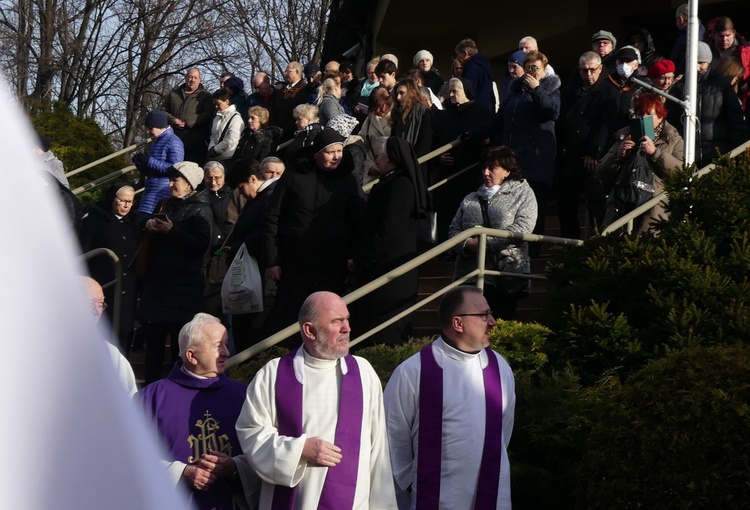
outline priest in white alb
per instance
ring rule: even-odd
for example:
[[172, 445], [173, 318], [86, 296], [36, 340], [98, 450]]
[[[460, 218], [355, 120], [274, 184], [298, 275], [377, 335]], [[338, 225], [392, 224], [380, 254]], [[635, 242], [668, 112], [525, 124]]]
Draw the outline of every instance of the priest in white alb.
[[262, 479], [260, 509], [287, 510], [325, 509], [332, 510], [390, 510], [396, 508], [395, 496], [389, 455], [381, 384], [374, 370], [365, 359], [349, 355], [349, 313], [342, 299], [331, 292], [316, 292], [308, 297], [299, 312], [299, 322], [303, 345], [285, 356], [271, 361], [260, 370], [248, 387], [246, 400], [235, 428], [246, 459]]
[[399, 510], [495, 510], [511, 508], [510, 485], [510, 469], [507, 450], [513, 428], [515, 401], [515, 385], [512, 372], [504, 357], [489, 348], [489, 332], [496, 323], [485, 298], [476, 287], [460, 286], [446, 293], [437, 309], [443, 335], [397, 367], [386, 386], [385, 394], [386, 416], [390, 442], [391, 458]]

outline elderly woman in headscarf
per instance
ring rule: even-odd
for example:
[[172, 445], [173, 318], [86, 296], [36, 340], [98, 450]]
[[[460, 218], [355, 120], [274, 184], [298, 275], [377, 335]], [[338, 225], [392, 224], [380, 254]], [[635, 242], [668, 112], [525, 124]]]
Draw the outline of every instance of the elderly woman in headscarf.
[[[82, 220], [79, 239], [83, 253], [98, 248], [106, 248], [111, 250], [120, 258], [122, 281], [122, 292], [120, 300], [120, 321], [117, 333], [120, 351], [127, 356], [132, 342], [137, 294], [137, 279], [130, 267], [138, 247], [141, 236], [137, 210], [133, 206], [135, 194], [134, 188], [128, 184], [119, 183], [110, 187], [101, 200], [90, 207], [88, 216]], [[89, 260], [88, 265], [91, 277], [103, 286], [115, 279], [115, 270], [113, 262], [107, 257], [99, 255]], [[104, 288], [105, 301], [108, 305], [106, 312], [111, 322], [114, 311], [114, 299], [115, 285]]]
[[[437, 112], [435, 121], [433, 150], [451, 142], [474, 127], [492, 121], [493, 114], [475, 102], [471, 83], [466, 78], [450, 78], [449, 83], [449, 96], [450, 104], [442, 111]], [[463, 197], [475, 189], [480, 183], [479, 174], [474, 171], [468, 171], [437, 190], [435, 201], [437, 207], [438, 227], [438, 239], [443, 240], [447, 239], [448, 229], [451, 220]], [[477, 156], [482, 150], [483, 140], [471, 139], [443, 154], [435, 160], [431, 168], [431, 183], [443, 179], [475, 163]]]
[[[375, 166], [380, 180], [371, 190], [366, 208], [362, 240], [355, 254], [354, 264], [363, 283], [374, 279], [408, 261], [417, 254], [417, 232], [419, 219], [425, 217], [428, 211], [428, 194], [414, 149], [407, 141], [399, 137], [392, 136], [387, 139], [385, 150], [378, 158]], [[413, 304], [417, 295], [418, 277], [417, 270], [413, 270], [374, 292], [362, 300], [362, 309], [363, 325], [367, 330], [380, 323]], [[369, 343], [399, 343], [407, 339], [410, 327], [408, 319], [403, 319], [370, 338]]]

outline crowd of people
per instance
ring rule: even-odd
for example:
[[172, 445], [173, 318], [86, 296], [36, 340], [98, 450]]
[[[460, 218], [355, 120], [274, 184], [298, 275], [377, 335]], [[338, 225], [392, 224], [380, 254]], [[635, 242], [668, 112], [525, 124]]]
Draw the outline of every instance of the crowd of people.
[[[133, 185], [115, 184], [89, 211], [80, 228], [81, 249], [112, 248], [123, 263], [117, 343], [124, 356], [145, 342], [145, 387], [141, 396], [170, 447], [170, 473], [187, 484], [200, 508], [228, 508], [234, 497], [259, 497], [261, 508], [313, 508], [325, 501], [329, 508], [396, 508], [409, 509], [422, 499], [434, 508], [469, 508], [474, 500], [494, 509], [510, 507], [507, 449], [513, 422], [513, 377], [504, 359], [487, 348], [487, 333], [497, 318], [511, 319], [528, 282], [510, 277], [487, 278], [484, 295], [466, 286], [446, 295], [439, 309], [443, 337], [396, 370], [383, 396], [377, 377], [365, 360], [348, 356], [349, 334], [366, 332], [416, 302], [418, 275], [412, 270], [353, 305], [353, 320], [340, 297], [413, 258], [425, 242], [443, 241], [475, 226], [543, 234], [549, 205], [556, 199], [563, 237], [582, 238], [578, 209], [583, 196], [592, 228], [601, 229], [663, 190], [665, 180], [685, 163], [681, 108], [631, 78], [650, 83], [655, 89], [683, 100], [686, 72], [698, 75], [696, 159], [700, 166], [746, 141], [750, 45], [736, 32], [731, 18], [721, 17], [709, 22], [699, 44], [697, 69], [685, 66], [685, 37], [677, 39], [669, 59], [656, 49], [648, 29], [633, 30], [622, 47], [608, 29], [594, 32], [571, 77], [559, 76], [532, 36], [524, 37], [507, 59], [507, 78], [497, 84], [487, 59], [470, 38], [457, 43], [450, 77], [441, 77], [428, 50], [415, 53], [410, 70], [402, 70], [395, 55], [383, 55], [366, 62], [361, 80], [352, 62], [289, 62], [280, 83], [264, 71], [254, 74], [249, 95], [241, 78], [226, 71], [214, 93], [206, 90], [196, 67], [144, 118], [151, 145], [132, 159], [146, 185], [139, 201]], [[226, 359], [297, 320], [304, 345], [288, 339], [290, 354], [267, 365], [245, 391], [223, 376]], [[256, 261], [262, 278], [263, 312], [224, 314], [219, 290], [228, 264], [243, 246]], [[527, 274], [539, 244], [490, 237], [485, 248], [488, 269]], [[476, 269], [479, 240], [473, 236], [454, 249], [456, 279]], [[371, 337], [367, 343], [400, 343], [410, 336], [410, 322], [405, 318]], [[662, 203], [637, 219], [637, 231], [645, 232], [667, 214]], [[89, 261], [90, 275], [101, 284], [109, 283], [115, 272], [99, 260]], [[63, 188], [55, 158], [41, 139], [39, 152]], [[462, 143], [424, 164], [418, 158], [458, 138]], [[479, 162], [478, 168], [461, 174], [431, 195], [426, 187]], [[165, 380], [162, 369], [168, 337], [174, 366]], [[681, 31], [687, 26], [687, 6], [679, 6], [674, 20]], [[466, 429], [475, 430], [485, 441], [462, 444]], [[111, 286], [100, 301], [99, 316], [115, 298]], [[419, 427], [421, 413], [430, 417], [430, 427]], [[452, 382], [438, 392], [445, 371]], [[480, 404], [466, 396], [480, 389]]]

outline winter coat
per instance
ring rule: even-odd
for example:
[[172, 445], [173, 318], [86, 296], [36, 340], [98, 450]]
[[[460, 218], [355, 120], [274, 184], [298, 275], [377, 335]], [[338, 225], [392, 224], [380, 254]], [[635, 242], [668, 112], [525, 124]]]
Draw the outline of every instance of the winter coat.
[[152, 214], [155, 207], [161, 200], [170, 196], [169, 183], [167, 172], [175, 163], [184, 161], [184, 144], [169, 126], [164, 132], [157, 136], [148, 149], [148, 158], [146, 166], [137, 168], [146, 176], [145, 188], [138, 208], [138, 212], [148, 215]]
[[[181, 139], [186, 147], [193, 146], [202, 147], [205, 151], [205, 144], [209, 137], [211, 125], [215, 112], [211, 95], [201, 84], [194, 93], [186, 93], [184, 84], [172, 89], [169, 94], [165, 97], [162, 108], [167, 115], [176, 135]], [[184, 128], [174, 126], [174, 119], [181, 119], [186, 123]]]
[[[600, 77], [600, 80], [604, 79], [609, 86], [605, 100], [602, 105], [603, 115], [607, 122], [607, 130], [611, 134], [629, 125], [629, 121], [633, 114], [633, 100], [636, 94], [641, 90], [640, 86], [627, 80], [623, 80], [615, 71], [604, 77]], [[616, 139], [610, 138], [607, 143], [611, 143]]]
[[306, 102], [307, 98], [307, 83], [303, 78], [291, 87], [287, 86], [280, 90], [274, 93], [274, 97], [269, 108], [271, 124], [282, 128], [282, 142], [291, 139], [296, 131], [295, 121], [293, 115], [293, 111], [295, 107]]
[[[672, 125], [665, 121], [662, 133], [655, 141], [656, 150], [654, 154], [646, 157], [654, 174], [654, 196], [664, 191], [663, 181], [671, 176], [674, 170], [683, 166], [684, 160], [684, 142], [678, 131]], [[617, 160], [617, 155], [621, 140], [630, 135], [630, 128], [625, 128], [615, 133], [617, 140], [597, 165], [597, 172], [602, 181], [605, 190], [612, 190], [622, 166], [622, 162]], [[646, 213], [637, 218], [634, 224], [636, 232], [644, 232], [648, 230], [652, 221], [668, 217], [664, 203], [660, 202]], [[606, 227], [624, 214], [617, 211], [614, 193], [610, 192], [607, 201], [605, 215], [602, 226]]]
[[[220, 161], [232, 158], [236, 149], [243, 130], [244, 123], [242, 118], [233, 105], [231, 105], [223, 111], [217, 111], [212, 124], [210, 141], [208, 148], [209, 152], [208, 155], [209, 159]], [[224, 130], [227, 125], [229, 126], [225, 134]]]
[[324, 126], [317, 122], [306, 125], [303, 129], [296, 132], [291, 142], [282, 153], [283, 159], [287, 166], [294, 166], [298, 155], [303, 149], [311, 147], [316, 135], [325, 128]]
[[235, 254], [243, 243], [250, 255], [256, 258], [261, 270], [265, 271], [265, 265], [263, 264], [262, 251], [263, 230], [270, 201], [279, 180], [275, 180], [258, 192], [255, 198], [248, 200], [240, 213], [234, 228], [228, 239], [227, 244], [232, 250]]
[[232, 159], [236, 160], [241, 159], [253, 159], [259, 162], [268, 156], [274, 156], [281, 136], [281, 128], [274, 126], [266, 126], [255, 132], [251, 131], [247, 127], [243, 132]]
[[424, 85], [428, 87], [435, 95], [438, 95], [445, 81], [439, 74], [437, 69], [431, 68], [430, 70], [423, 74], [423, 79]]
[[211, 207], [212, 215], [212, 236], [210, 245], [212, 249], [220, 247], [223, 243], [228, 233], [232, 228], [232, 223], [228, 217], [228, 209], [232, 196], [233, 189], [226, 184], [216, 191], [212, 191], [208, 189], [201, 190]]
[[[142, 234], [137, 212], [134, 207], [126, 216], [119, 218], [105, 204], [93, 204], [89, 210], [88, 216], [82, 220], [79, 236], [81, 248], [84, 253], [97, 248], [109, 248], [120, 258], [122, 283], [120, 324], [118, 334], [121, 346], [129, 347], [135, 316], [135, 310], [137, 295], [137, 279], [131, 268]], [[103, 286], [115, 279], [114, 263], [106, 256], [99, 255], [87, 261], [90, 276]], [[110, 305], [106, 311], [111, 321], [115, 303], [114, 299], [115, 285], [104, 288], [105, 301]]]
[[364, 202], [358, 194], [356, 179], [351, 175], [352, 163], [351, 156], [345, 150], [343, 159], [336, 170], [326, 171], [319, 169], [312, 160], [305, 160], [293, 170], [287, 170], [280, 179], [272, 196], [263, 233], [264, 262], [266, 267], [281, 266], [281, 282], [290, 285], [304, 285], [310, 287], [342, 286], [347, 273], [347, 260], [351, 258], [356, 236], [359, 231]]
[[346, 112], [340, 102], [333, 94], [325, 93], [319, 107], [319, 122], [324, 126], [326, 126], [330, 120], [339, 115], [346, 114]]
[[366, 184], [377, 178], [368, 174], [368, 172], [376, 162], [379, 155], [385, 151], [385, 146], [387, 139], [391, 134], [391, 111], [381, 117], [372, 112], [366, 118], [359, 133], [364, 142], [365, 152], [364, 173], [361, 185]]
[[391, 113], [391, 134], [405, 139], [413, 146], [418, 158], [428, 153], [432, 147], [433, 131], [433, 121], [432, 110], [420, 103], [414, 105], [409, 113], [405, 122], [403, 121], [400, 107], [395, 107]]
[[602, 111], [602, 103], [614, 94], [614, 90], [606, 82], [607, 77], [602, 75], [591, 87], [584, 89], [580, 79], [575, 83], [570, 83], [562, 95], [561, 100], [561, 111], [560, 118], [557, 123], [557, 131], [563, 149], [576, 159], [586, 155], [598, 160], [607, 149], [609, 138], [606, 121]]
[[462, 77], [470, 81], [473, 89], [476, 102], [487, 109], [491, 112], [495, 113], [495, 96], [493, 90], [493, 83], [491, 69], [488, 59], [480, 53], [477, 53], [464, 62], [464, 67]]
[[[746, 141], [747, 135], [743, 112], [737, 96], [729, 80], [715, 70], [710, 68], [705, 75], [699, 75], [697, 83], [697, 93], [696, 114], [699, 120], [700, 130], [696, 137], [696, 160], [700, 167], [710, 163], [713, 158], [717, 156], [716, 149], [723, 154], [728, 152]], [[668, 103], [669, 115], [667, 120], [682, 131], [682, 108]], [[680, 99], [685, 99], [685, 80], [679, 80], [671, 90], [671, 94]]]
[[511, 85], [511, 96], [505, 104], [504, 108], [497, 113], [496, 122], [501, 125], [502, 144], [514, 149], [518, 155], [524, 177], [551, 186], [554, 178], [556, 149], [555, 124], [560, 112], [560, 78], [554, 75], [540, 80], [539, 86], [532, 90], [526, 88], [522, 78], [516, 79]]
[[185, 323], [191, 320], [196, 313], [203, 311], [204, 267], [204, 259], [210, 244], [213, 219], [209, 202], [205, 192], [201, 192], [184, 199], [173, 198], [166, 199], [164, 211], [173, 223], [172, 229], [166, 234], [147, 232], [149, 249], [146, 270], [138, 313], [138, 319], [142, 322], [173, 323]]
[[[533, 191], [526, 180], [506, 180], [500, 186], [499, 191], [488, 200], [488, 215], [491, 228], [529, 234], [533, 231], [537, 218], [537, 202]], [[516, 265], [522, 265], [524, 272], [530, 271], [527, 242], [491, 237], [487, 237], [486, 269], [498, 270], [496, 259], [509, 256]], [[453, 237], [465, 230], [477, 226], [484, 226], [479, 192], [472, 192], [464, 198], [450, 225], [449, 236]], [[460, 278], [477, 268], [477, 254], [464, 249], [464, 245], [456, 246], [458, 253], [455, 269], [454, 279]], [[495, 277], [488, 276], [485, 281], [491, 285], [495, 285]]]
[[655, 62], [664, 58], [661, 54], [657, 53], [656, 50], [651, 33], [647, 28], [640, 28], [631, 32], [631, 38], [634, 36], [640, 36], [643, 40], [646, 46], [644, 50], [640, 52], [641, 61], [637, 70], [636, 71], [636, 75], [642, 78], [647, 76], [648, 70]]

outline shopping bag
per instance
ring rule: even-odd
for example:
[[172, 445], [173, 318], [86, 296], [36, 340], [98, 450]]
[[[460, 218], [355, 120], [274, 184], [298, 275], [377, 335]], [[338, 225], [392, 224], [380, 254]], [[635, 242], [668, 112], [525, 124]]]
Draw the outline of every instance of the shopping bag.
[[243, 242], [234, 258], [223, 281], [221, 292], [223, 313], [238, 314], [255, 313], [263, 311], [263, 298], [262, 281], [257, 262], [248, 252]]

